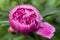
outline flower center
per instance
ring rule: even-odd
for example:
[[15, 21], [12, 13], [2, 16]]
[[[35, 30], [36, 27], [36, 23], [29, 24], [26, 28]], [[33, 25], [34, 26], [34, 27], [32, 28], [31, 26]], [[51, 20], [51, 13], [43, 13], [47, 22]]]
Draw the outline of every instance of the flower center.
[[13, 17], [14, 20], [20, 22], [18, 23], [27, 24], [31, 24], [34, 20], [35, 22], [36, 16], [35, 12], [31, 9], [23, 8], [18, 8], [16, 12], [14, 12]]

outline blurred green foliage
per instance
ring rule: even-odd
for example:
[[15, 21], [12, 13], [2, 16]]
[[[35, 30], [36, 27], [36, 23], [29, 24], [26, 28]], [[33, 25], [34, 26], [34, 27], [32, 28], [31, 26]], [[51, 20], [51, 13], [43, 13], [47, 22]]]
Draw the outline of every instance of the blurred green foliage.
[[[51, 40], [60, 40], [60, 0], [0, 0], [0, 40], [11, 40], [12, 36], [8, 31], [9, 24], [8, 19], [8, 17], [9, 11], [17, 5], [24, 4], [29, 4], [35, 6], [40, 12], [44, 19], [44, 21], [46, 21], [50, 23], [55, 26], [56, 30], [55, 35]], [[33, 40], [33, 38], [29, 36], [19, 35], [16, 36], [15, 34], [13, 40]]]

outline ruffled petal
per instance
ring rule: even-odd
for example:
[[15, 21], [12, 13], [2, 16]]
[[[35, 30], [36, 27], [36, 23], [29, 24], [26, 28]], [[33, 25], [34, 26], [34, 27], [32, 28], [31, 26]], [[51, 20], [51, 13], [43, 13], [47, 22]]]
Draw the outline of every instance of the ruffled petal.
[[44, 22], [43, 25], [45, 27], [39, 28], [36, 32], [37, 34], [43, 36], [43, 37], [51, 39], [54, 35], [55, 30], [54, 26], [53, 26], [50, 24], [46, 22]]

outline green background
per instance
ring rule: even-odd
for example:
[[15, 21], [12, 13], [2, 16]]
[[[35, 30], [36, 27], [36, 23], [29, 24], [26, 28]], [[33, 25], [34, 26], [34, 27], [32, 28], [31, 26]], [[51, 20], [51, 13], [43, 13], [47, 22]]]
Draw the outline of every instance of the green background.
[[[25, 35], [19, 34], [19, 35], [13, 35], [8, 32], [9, 22], [8, 22], [8, 15], [11, 9], [14, 8], [16, 5], [20, 5], [20, 4], [29, 4], [35, 6], [39, 11], [40, 12], [44, 19], [43, 21], [49, 22], [50, 24], [54, 25], [55, 28], [56, 28], [56, 31], [54, 37], [51, 40], [60, 40], [60, 0], [0, 0], [0, 40], [12, 40], [13, 39], [13, 40], [34, 40], [32, 37], [29, 36], [25, 36]], [[43, 40], [48, 40], [48, 39], [43, 39]], [[41, 38], [39, 38], [39, 40], [41, 40]], [[38, 38], [37, 38], [38, 39]]]

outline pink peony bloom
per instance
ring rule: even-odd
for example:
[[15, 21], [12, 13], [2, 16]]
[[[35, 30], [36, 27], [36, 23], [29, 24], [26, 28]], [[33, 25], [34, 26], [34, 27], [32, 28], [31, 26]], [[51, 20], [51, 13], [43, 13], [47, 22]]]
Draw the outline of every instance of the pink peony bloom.
[[29, 33], [34, 31], [39, 35], [43, 36], [43, 37], [51, 39], [54, 35], [55, 29], [52, 25], [46, 22], [42, 22], [43, 19], [38, 10], [34, 7], [30, 5], [20, 5], [18, 6], [17, 6], [13, 9], [10, 11], [9, 17], [9, 21], [10, 25], [14, 30], [18, 32], [26, 35], [26, 34], [30, 34]]
[[42, 24], [43, 27], [38, 29], [36, 32], [37, 34], [43, 36], [43, 37], [51, 39], [54, 35], [55, 30], [54, 26], [53, 26], [50, 24], [46, 22], [43, 22], [43, 26]]
[[20, 5], [18, 6], [17, 6], [13, 9], [11, 10], [9, 16], [9, 20], [11, 27], [17, 31], [18, 32], [20, 32], [24, 34], [28, 34], [33, 31], [36, 31], [39, 27], [38, 26], [41, 20], [43, 19], [38, 10], [34, 7], [30, 5]]

